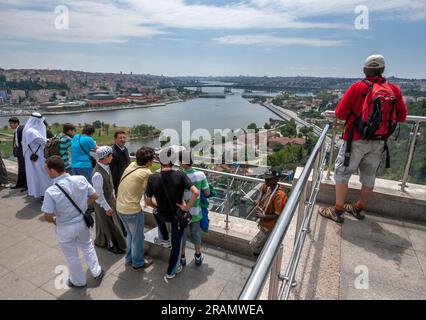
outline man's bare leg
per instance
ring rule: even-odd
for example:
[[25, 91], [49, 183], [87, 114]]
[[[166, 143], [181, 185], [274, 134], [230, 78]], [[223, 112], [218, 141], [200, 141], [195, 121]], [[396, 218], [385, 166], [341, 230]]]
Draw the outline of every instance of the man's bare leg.
[[335, 188], [336, 190], [336, 198], [335, 207], [338, 209], [343, 209], [348, 190], [348, 185], [346, 184], [336, 182]]

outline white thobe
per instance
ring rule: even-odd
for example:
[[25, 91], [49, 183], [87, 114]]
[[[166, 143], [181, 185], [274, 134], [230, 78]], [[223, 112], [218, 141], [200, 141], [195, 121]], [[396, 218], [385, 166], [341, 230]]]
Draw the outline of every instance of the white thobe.
[[[45, 165], [44, 148], [46, 143], [42, 138], [38, 138], [30, 143], [31, 151], [28, 147], [24, 153], [26, 173], [28, 192], [28, 196], [39, 197], [43, 196], [48, 187], [52, 185], [52, 181], [49, 177], [45, 169]], [[38, 160], [34, 162], [30, 160], [31, 154], [32, 154], [31, 150], [35, 153], [37, 149]]]

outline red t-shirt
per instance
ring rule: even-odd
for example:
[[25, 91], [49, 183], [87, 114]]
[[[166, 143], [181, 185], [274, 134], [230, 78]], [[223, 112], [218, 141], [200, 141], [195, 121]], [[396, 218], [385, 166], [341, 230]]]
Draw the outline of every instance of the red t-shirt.
[[[369, 89], [368, 85], [362, 81], [358, 81], [350, 86], [338, 104], [335, 110], [335, 114], [338, 119], [346, 121], [350, 113], [350, 110], [358, 116], [360, 116], [365, 97]], [[398, 122], [405, 122], [408, 113], [400, 88], [396, 85], [390, 84], [395, 94], [396, 99], [396, 117]], [[343, 138], [346, 142], [348, 138], [348, 130], [356, 119], [355, 116], [351, 115], [344, 130]], [[365, 79], [371, 82], [380, 83], [387, 82], [383, 77], [367, 77]], [[359, 140], [361, 136], [356, 129], [353, 136], [353, 141]]]

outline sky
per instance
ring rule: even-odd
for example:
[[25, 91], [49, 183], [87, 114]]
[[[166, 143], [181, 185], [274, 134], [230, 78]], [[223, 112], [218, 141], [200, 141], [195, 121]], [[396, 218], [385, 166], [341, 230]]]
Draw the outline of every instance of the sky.
[[371, 54], [383, 54], [386, 62], [385, 75], [407, 78], [426, 78], [426, 0], [394, 0], [380, 1], [358, 0], [242, 0], [236, 1], [212, 0], [41, 0], [0, 0], [0, 68], [36, 68], [78, 70], [93, 72], [118, 72], [172, 76], [295, 76], [358, 77], [362, 75], [362, 68], [365, 58]]

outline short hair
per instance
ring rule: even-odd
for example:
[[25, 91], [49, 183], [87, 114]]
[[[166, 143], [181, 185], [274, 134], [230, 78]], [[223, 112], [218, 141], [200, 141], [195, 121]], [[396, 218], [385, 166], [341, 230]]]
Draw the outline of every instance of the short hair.
[[7, 121], [10, 123], [16, 123], [20, 124], [20, 122], [18, 118], [16, 117], [12, 117]]
[[116, 131], [114, 134], [114, 139], [117, 139], [118, 135], [122, 134], [126, 135], [126, 132], [121, 130], [122, 131]]
[[72, 130], [75, 130], [76, 129], [75, 125], [74, 125], [70, 123], [65, 123], [63, 126], [63, 132], [65, 135], [68, 131]]
[[159, 156], [159, 161], [162, 166], [167, 166], [171, 167], [174, 165], [176, 158], [176, 154], [171, 147], [160, 151]]
[[185, 150], [179, 152], [179, 160], [181, 164], [192, 166], [193, 164], [193, 160], [191, 151]]
[[154, 160], [154, 153], [155, 155], [154, 149], [144, 146], [137, 150], [136, 155], [136, 161], [137, 165], [141, 166], [145, 165], [149, 162]]
[[63, 159], [59, 156], [55, 155], [55, 156], [48, 157], [45, 162], [48, 169], [52, 169], [58, 172], [59, 173], [64, 173], [65, 171], [65, 164]]
[[82, 133], [88, 135], [92, 135], [95, 131], [95, 130], [94, 126], [89, 124], [85, 124], [85, 127], [84, 125]]

